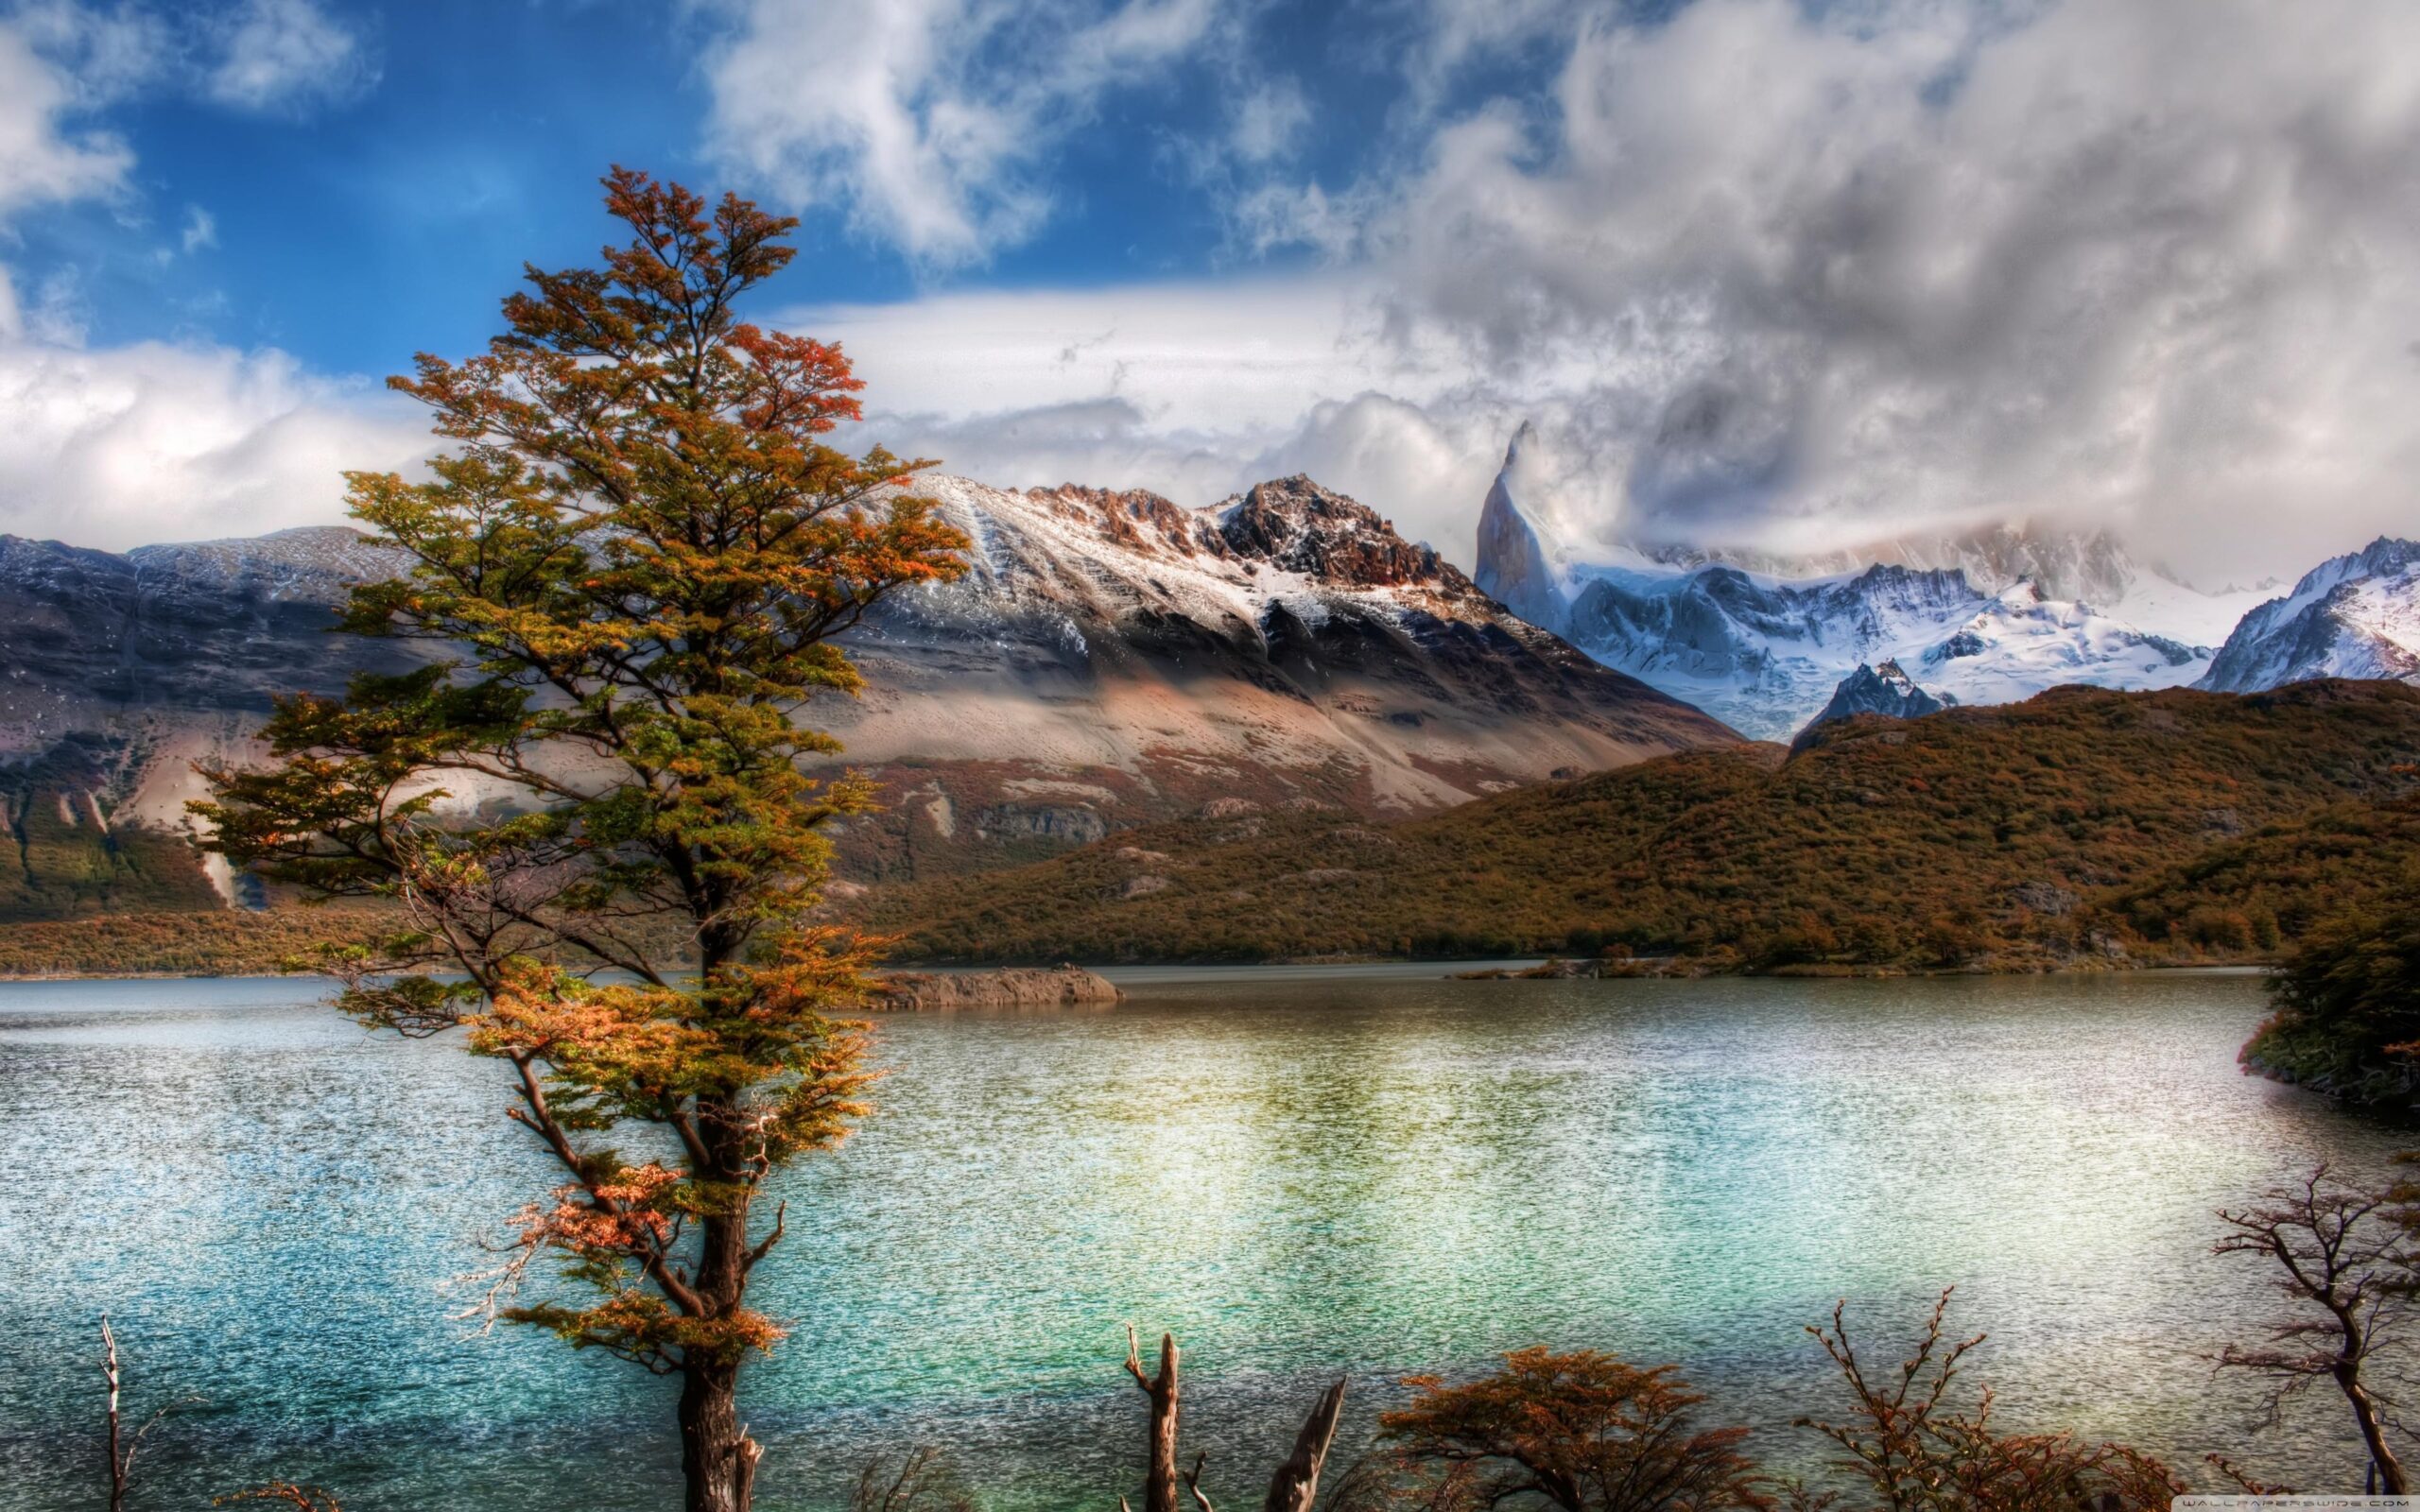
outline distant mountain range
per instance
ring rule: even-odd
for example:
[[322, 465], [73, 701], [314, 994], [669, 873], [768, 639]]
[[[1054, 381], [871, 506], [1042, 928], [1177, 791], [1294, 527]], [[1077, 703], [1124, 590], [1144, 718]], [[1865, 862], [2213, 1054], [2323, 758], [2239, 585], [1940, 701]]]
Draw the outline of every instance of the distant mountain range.
[[2263, 589], [2206, 593], [2135, 561], [2111, 534], [1996, 526], [1959, 537], [1882, 542], [1862, 552], [1795, 558], [1563, 540], [1524, 498], [1523, 428], [1481, 509], [1475, 580], [1521, 616], [1562, 634], [1596, 658], [1700, 706], [1754, 737], [1784, 740], [1816, 715], [1860, 664], [1893, 660], [1932, 693], [1969, 705], [2008, 703], [2062, 683], [2145, 689], [2195, 684], [2211, 672], [2217, 641], [2266, 593]]
[[[1067, 489], [1017, 492], [931, 475], [917, 483], [975, 542], [963, 580], [901, 594], [881, 607], [849, 640], [872, 684], [866, 698], [820, 704], [806, 716], [838, 731], [854, 765], [887, 786], [890, 808], [841, 836], [844, 877], [871, 881], [1011, 863], [1219, 803], [1320, 804], [1374, 816], [1424, 813], [1493, 791], [1740, 737], [1700, 711], [1605, 666], [1503, 610], [1432, 550], [1405, 541], [1374, 511], [1303, 478], [1277, 479], [1208, 509], [1185, 510], [1151, 493]], [[409, 646], [326, 633], [348, 583], [400, 572], [403, 558], [341, 527], [113, 554], [0, 537], [0, 772], [25, 884], [12, 891], [0, 866], [0, 919], [210, 899], [189, 848], [153, 843], [182, 828], [196, 761], [241, 757], [276, 692], [337, 690], [354, 671], [408, 665]], [[458, 802], [486, 797], [457, 781]]]
[[[2389, 539], [2320, 566], [2279, 598], [2263, 589], [2207, 593], [2137, 562], [2108, 533], [2003, 528], [1808, 558], [1561, 540], [1526, 502], [1518, 438], [1480, 512], [1476, 580], [1366, 507], [1301, 476], [1272, 480], [1207, 508], [1186, 509], [1152, 493], [1074, 487], [1013, 490], [936, 474], [916, 483], [974, 542], [963, 579], [898, 594], [854, 632], [848, 645], [869, 673], [868, 696], [808, 712], [887, 792], [889, 807], [840, 835], [844, 886], [982, 869], [1047, 856], [1134, 826], [1236, 808], [1322, 807], [1374, 818], [1419, 815], [1527, 784], [1749, 738], [1787, 740], [1820, 719], [2015, 702], [2057, 684], [2251, 691], [2321, 676], [2420, 679], [2420, 545]], [[274, 693], [337, 690], [354, 671], [408, 666], [414, 647], [325, 633], [348, 583], [400, 572], [403, 558], [337, 526], [113, 554], [0, 537], [0, 785], [21, 865], [0, 868], [0, 919], [235, 899], [246, 883], [205, 873], [180, 837], [196, 760], [242, 759]]]
[[1524, 783], [1739, 738], [1699, 710], [1601, 664], [1497, 606], [1431, 548], [1406, 541], [1374, 511], [1301, 476], [1271, 481], [1206, 509], [1184, 509], [1155, 494], [1069, 487], [1016, 491], [942, 475], [916, 484], [975, 543], [964, 578], [895, 596], [849, 642], [871, 684], [863, 700], [812, 711], [892, 795], [891, 807], [843, 844], [855, 875], [874, 880], [955, 870], [1052, 852], [1117, 829], [1235, 802], [1318, 804], [1371, 816], [1422, 813]]

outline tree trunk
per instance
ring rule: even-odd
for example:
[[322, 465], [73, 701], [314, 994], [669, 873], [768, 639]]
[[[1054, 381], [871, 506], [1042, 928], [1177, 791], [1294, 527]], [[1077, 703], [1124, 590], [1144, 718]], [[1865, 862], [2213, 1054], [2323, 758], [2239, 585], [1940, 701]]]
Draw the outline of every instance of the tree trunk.
[[739, 1368], [737, 1363], [700, 1363], [684, 1367], [678, 1415], [683, 1439], [683, 1464], [686, 1486], [685, 1512], [750, 1512], [752, 1495], [752, 1482], [762, 1448], [745, 1435], [736, 1418], [735, 1394]]
[[1264, 1505], [1264, 1512], [1312, 1512], [1322, 1469], [1337, 1432], [1347, 1382], [1340, 1380], [1323, 1395], [1301, 1428], [1291, 1454], [1274, 1474]]
[[[727, 1348], [711, 1351], [690, 1351], [683, 1368], [683, 1384], [679, 1407], [687, 1512], [751, 1512], [753, 1479], [762, 1452], [738, 1421], [735, 1398], [743, 1351]], [[719, 1322], [733, 1317], [744, 1305], [748, 1280], [747, 1244], [751, 1194], [729, 1132], [743, 1122], [717, 1106], [700, 1108], [711, 1159], [703, 1169], [727, 1188], [722, 1211], [710, 1211], [700, 1220], [696, 1291], [708, 1306], [707, 1318]]]
[[2358, 1371], [2338, 1371], [2339, 1383], [2351, 1405], [2379, 1482], [2381, 1494], [2398, 1496], [2409, 1495], [2404, 1469], [2385, 1438], [2377, 1401], [2358, 1379]]

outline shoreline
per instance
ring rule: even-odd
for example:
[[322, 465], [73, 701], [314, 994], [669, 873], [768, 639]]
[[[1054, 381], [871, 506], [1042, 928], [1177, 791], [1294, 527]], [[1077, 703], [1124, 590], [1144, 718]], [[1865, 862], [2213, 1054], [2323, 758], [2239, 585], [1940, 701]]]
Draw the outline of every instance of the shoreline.
[[[1253, 961], [1132, 961], [1071, 963], [1090, 972], [1339, 969], [1379, 967], [1435, 968], [1443, 979], [1520, 981], [1629, 980], [1877, 980], [1962, 977], [2094, 976], [2156, 971], [2264, 972], [2274, 968], [2275, 959], [2162, 961], [2052, 967], [1907, 969], [1882, 967], [1786, 968], [1766, 971], [1633, 971], [1524, 978], [1516, 969], [1542, 967], [1553, 958], [1542, 956], [1428, 958], [1329, 956]], [[316, 972], [237, 970], [208, 971], [129, 970], [86, 971], [0, 972], [0, 986], [88, 981], [182, 981], [300, 980], [321, 975]], [[890, 969], [897, 974], [953, 973], [1028, 969], [1025, 965], [902, 962]], [[1455, 967], [1481, 969], [1471, 973], [1454, 971]]]

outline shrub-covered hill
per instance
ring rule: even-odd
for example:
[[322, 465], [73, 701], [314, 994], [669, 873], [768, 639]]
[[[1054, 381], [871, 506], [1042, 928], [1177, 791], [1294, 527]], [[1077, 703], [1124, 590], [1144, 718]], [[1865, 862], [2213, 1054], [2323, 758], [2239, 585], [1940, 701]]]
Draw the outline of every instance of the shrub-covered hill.
[[0, 979], [27, 977], [151, 975], [231, 976], [276, 974], [285, 961], [311, 956], [320, 946], [366, 943], [393, 928], [391, 919], [373, 911], [349, 908], [283, 908], [264, 911], [216, 909], [204, 912], [169, 912], [84, 917], [0, 924]]
[[[1954, 710], [1905, 723], [1866, 716], [1824, 730], [1795, 755], [1769, 746], [1703, 750], [1477, 801], [1426, 819], [1383, 826], [1332, 812], [1222, 812], [1122, 835], [1037, 866], [873, 893], [859, 906], [870, 921], [902, 935], [902, 954], [936, 960], [1142, 960], [1629, 952], [1756, 968], [2042, 966], [2145, 954], [2238, 959], [2258, 954], [2317, 906], [2288, 884], [2260, 881], [2300, 827], [2408, 792], [2420, 753], [2420, 690], [2394, 683], [2320, 681], [2254, 696], [2057, 689], [2014, 706]], [[2294, 858], [2307, 892], [2334, 885], [2342, 868]], [[2218, 898], [2241, 925], [2195, 912]]]
[[2141, 949], [2182, 954], [2268, 954], [2305, 934], [2332, 913], [2371, 909], [2420, 894], [2420, 791], [2378, 801], [2353, 799], [2328, 804], [2218, 845], [2100, 900], [2101, 913]]

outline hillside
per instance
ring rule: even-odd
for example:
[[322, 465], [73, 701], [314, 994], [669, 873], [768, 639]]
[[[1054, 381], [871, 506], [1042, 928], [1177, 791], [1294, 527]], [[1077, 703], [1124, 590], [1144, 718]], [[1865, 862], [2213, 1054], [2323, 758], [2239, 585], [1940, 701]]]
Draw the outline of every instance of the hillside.
[[[1867, 716], [1824, 729], [1795, 756], [1772, 745], [1703, 750], [1489, 799], [1432, 817], [1379, 826], [1338, 811], [1214, 805], [1198, 818], [1139, 832], [1026, 869], [879, 892], [863, 902], [870, 919], [906, 935], [905, 953], [937, 960], [1243, 959], [1353, 954], [1447, 956], [1623, 949], [1754, 968], [2035, 966], [2176, 953], [2169, 928], [2202, 904], [2175, 868], [2231, 856], [2240, 907], [2263, 909], [2281, 930], [2297, 915], [2253, 885], [2274, 826], [2409, 791], [2420, 747], [2420, 690], [2394, 683], [2315, 682], [2249, 696], [2061, 688], [2014, 706], [1951, 710], [1906, 723]], [[2256, 953], [2263, 931], [2249, 923], [2211, 954]]]

